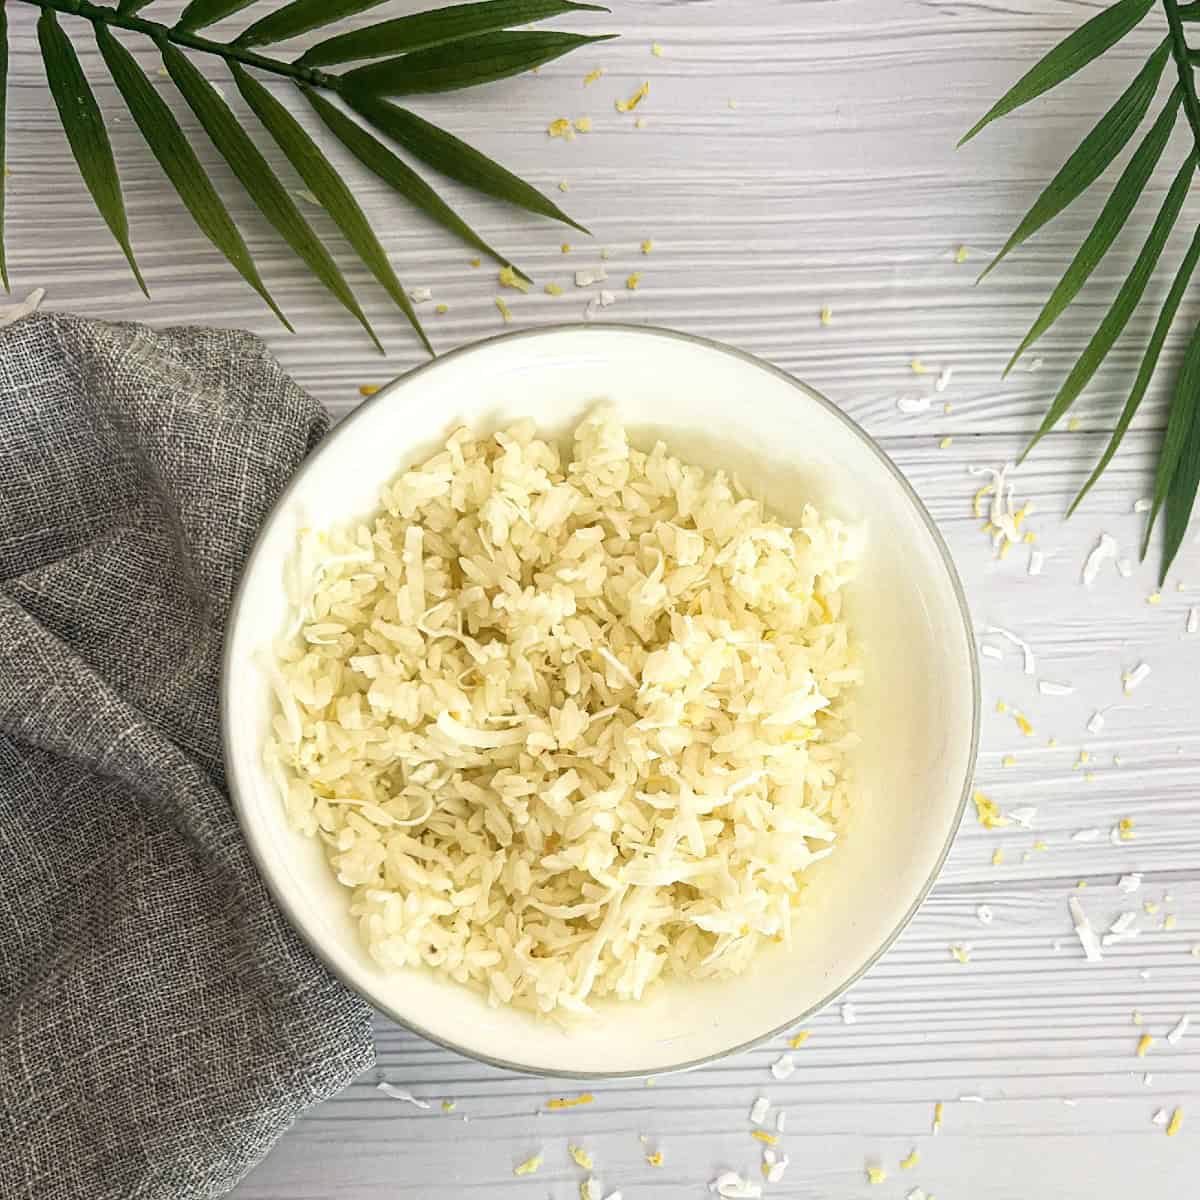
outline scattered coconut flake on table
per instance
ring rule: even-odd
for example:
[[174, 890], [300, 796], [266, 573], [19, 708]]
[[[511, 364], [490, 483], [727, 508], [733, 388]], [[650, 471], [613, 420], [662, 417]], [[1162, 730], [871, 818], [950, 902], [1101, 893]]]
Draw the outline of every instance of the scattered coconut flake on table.
[[598, 282], [608, 280], [607, 272], [603, 266], [592, 268], [584, 268], [576, 271], [574, 278], [577, 287], [586, 287]]
[[409, 290], [409, 296], [411, 301], [415, 304], [419, 304], [428, 302], [432, 300], [433, 294], [431, 288], [427, 287], [414, 287]]
[[1166, 1126], [1168, 1122], [1168, 1115], [1165, 1109], [1159, 1108], [1153, 1115], [1151, 1119], [1152, 1123], [1159, 1126]]
[[391, 1098], [411, 1104], [420, 1109], [427, 1110], [431, 1108], [430, 1103], [419, 1099], [410, 1092], [385, 1081], [380, 1081], [377, 1085], [377, 1090]]
[[1026, 806], [1020, 808], [1009, 810], [1006, 815], [1014, 822], [1023, 828], [1028, 829], [1032, 829], [1034, 821], [1037, 815], [1037, 808], [1030, 806]]
[[1136, 891], [1142, 885], [1143, 875], [1140, 871], [1122, 875], [1119, 879], [1117, 885], [1120, 891], [1127, 894]]
[[902, 414], [913, 415], [923, 413], [929, 410], [931, 403], [931, 396], [914, 397], [906, 396], [896, 400], [896, 407]]
[[771, 1064], [770, 1068], [771, 1072], [775, 1079], [782, 1081], [790, 1077], [795, 1071], [795, 1064], [790, 1054], [785, 1054]]
[[755, 1124], [759, 1125], [763, 1124], [770, 1106], [770, 1099], [764, 1096], [759, 1096], [755, 1100], [750, 1111], [750, 1121]]
[[1200, 628], [1200, 608], [1194, 607], [1189, 609], [1185, 629], [1186, 634], [1195, 634]]
[[960, 1102], [976, 1103], [981, 1104], [985, 1103], [985, 1100], [983, 1096], [975, 1094], [969, 1094], [965, 1095], [960, 1095], [958, 1098]]
[[840, 1010], [843, 1023], [847, 1025], [852, 1025], [857, 1023], [857, 1014], [856, 1009], [853, 1003], [848, 1001], [842, 1004]]
[[1003, 660], [1004, 656], [1003, 652], [998, 648], [986, 644], [981, 647], [981, 656], [996, 660]]
[[999, 468], [968, 466], [968, 474], [988, 477], [992, 481], [979, 488], [974, 497], [975, 516], [983, 516], [982, 501], [987, 496], [991, 496], [987, 525], [985, 529], [992, 541], [993, 548], [1002, 558], [1011, 546], [1023, 540], [1021, 525], [1024, 519], [1034, 511], [1033, 505], [1027, 502], [1018, 509], [1014, 508], [1013, 487], [1008, 474], [1015, 469], [1012, 463], [1005, 463]]
[[1140, 513], [1149, 512], [1152, 507], [1152, 501], [1148, 498], [1140, 498], [1133, 503], [1132, 510], [1135, 513]]
[[1098, 542], [1086, 559], [1082, 574], [1083, 583], [1087, 587], [1091, 587], [1097, 577], [1104, 562], [1116, 558], [1118, 551], [1118, 544], [1112, 536], [1106, 533], [1102, 533]]
[[1140, 935], [1140, 930], [1134, 927], [1137, 916], [1136, 911], [1128, 910], [1118, 915], [1102, 938], [1102, 943], [1105, 947], [1124, 941], [1131, 940]]
[[755, 1200], [762, 1196], [762, 1186], [745, 1179], [734, 1171], [727, 1171], [720, 1174], [708, 1184], [709, 1190], [715, 1193], [724, 1200]]
[[1102, 956], [1100, 942], [1088, 918], [1076, 897], [1072, 896], [1068, 898], [1068, 906], [1073, 921], [1073, 925], [1088, 962], [1097, 962], [1102, 960]]
[[766, 1167], [765, 1178], [768, 1183], [777, 1183], [783, 1179], [790, 1161], [788, 1155], [773, 1156], [771, 1161], [766, 1161], [766, 1152], [764, 1156], [764, 1163]]
[[934, 384], [935, 393], [941, 394], [945, 392], [951, 380], [953, 373], [953, 367], [946, 365], [940, 372]]
[[985, 925], [989, 925], [993, 922], [994, 916], [993, 911], [989, 905], [982, 904], [977, 907], [976, 912], [977, 917], [980, 922]]
[[1048, 696], [1065, 696], [1073, 694], [1075, 690], [1073, 686], [1068, 684], [1046, 680], [1040, 680], [1038, 686], [1041, 693]]
[[1190, 1017], [1185, 1014], [1179, 1020], [1173, 1028], [1167, 1033], [1166, 1038], [1167, 1042], [1172, 1045], [1176, 1045], [1184, 1037], [1188, 1030], [1190, 1023]]
[[1123, 689], [1127, 695], [1134, 691], [1151, 673], [1151, 667], [1146, 662], [1140, 662], [1134, 669], [1123, 676]]
[[1102, 837], [1103, 831], [1094, 827], [1078, 831], [1072, 835], [1072, 840], [1078, 842], [1093, 842], [1098, 840]]
[[775, 1129], [777, 1133], [782, 1134], [785, 1130], [787, 1114], [785, 1110], [778, 1110], [775, 1116]]
[[38, 287], [31, 292], [21, 301], [10, 305], [0, 306], [0, 328], [4, 328], [13, 324], [24, 317], [33, 313], [38, 310], [45, 296], [45, 289]]
[[906, 1195], [905, 1200], [928, 1200], [927, 1194], [921, 1187], [917, 1187], [910, 1190]]
[[985, 629], [985, 636], [997, 636], [1003, 638], [1022, 651], [1024, 661], [1023, 670], [1026, 675], [1034, 675], [1036, 671], [1036, 660], [1030, 644], [1005, 628], [989, 624]]
[[1093, 734], [1099, 734], [1104, 726], [1105, 719], [1104, 710], [1096, 710], [1088, 722], [1086, 727], [1088, 731]]
[[1030, 552], [1029, 561], [1027, 571], [1028, 575], [1033, 576], [1038, 576], [1042, 574], [1045, 561], [1045, 556], [1043, 552], [1035, 549]]

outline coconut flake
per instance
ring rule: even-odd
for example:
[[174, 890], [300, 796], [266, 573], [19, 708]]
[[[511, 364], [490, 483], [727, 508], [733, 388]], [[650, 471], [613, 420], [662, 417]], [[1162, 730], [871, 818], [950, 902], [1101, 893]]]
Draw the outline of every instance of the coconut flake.
[[985, 1100], [983, 1096], [975, 1094], [968, 1094], [964, 1095], [960, 1095], [958, 1098], [960, 1102], [976, 1103], [981, 1104], [985, 1103]]
[[431, 288], [427, 287], [414, 287], [409, 290], [409, 296], [411, 301], [415, 304], [419, 304], [428, 302], [432, 300], [433, 296]]
[[1153, 1115], [1151, 1119], [1153, 1124], [1160, 1126], [1165, 1126], [1168, 1122], [1168, 1115], [1165, 1109], [1160, 1108]]
[[771, 1072], [775, 1079], [782, 1081], [790, 1077], [795, 1072], [795, 1064], [791, 1054], [785, 1054], [771, 1064], [770, 1068]]
[[1152, 507], [1152, 501], [1147, 498], [1140, 498], [1134, 502], [1132, 510], [1135, 513], [1142, 513], [1150, 511]]
[[1099, 542], [1089, 555], [1084, 566], [1082, 576], [1083, 582], [1086, 587], [1091, 587], [1097, 577], [1104, 562], [1117, 556], [1118, 544], [1112, 536], [1102, 532]]
[[985, 925], [990, 925], [994, 918], [993, 910], [987, 904], [982, 904], [977, 907], [976, 912], [977, 917], [980, 922]]
[[588, 287], [595, 283], [607, 280], [608, 276], [604, 266], [580, 269], [575, 272], [574, 279], [576, 287]]
[[1035, 549], [1030, 553], [1027, 571], [1028, 575], [1033, 576], [1038, 576], [1042, 574], [1045, 560], [1045, 556], [1042, 551]]
[[1031, 806], [1027, 806], [1007, 811], [1006, 815], [1009, 819], [1025, 829], [1031, 829], [1037, 814], [1037, 809]]
[[1200, 628], [1200, 608], [1194, 607], [1189, 609], [1185, 630], [1186, 634], [1195, 634]]
[[1003, 652], [998, 648], [988, 645], [981, 646], [981, 655], [987, 658], [997, 660], [1003, 660]]
[[708, 1184], [709, 1190], [715, 1193], [724, 1200], [756, 1200], [763, 1195], [761, 1185], [748, 1181], [734, 1171], [727, 1171], [720, 1174]]
[[931, 396], [925, 396], [916, 397], [911, 396], [897, 398], [896, 405], [899, 412], [908, 415], [914, 415], [923, 413], [929, 410], [931, 403]]
[[774, 1183], [779, 1182], [783, 1179], [790, 1161], [789, 1156], [782, 1155], [767, 1164], [767, 1169], [765, 1175], [767, 1183]]
[[750, 1120], [753, 1124], [760, 1125], [764, 1124], [766, 1116], [770, 1106], [770, 1099], [764, 1096], [759, 1096], [754, 1102], [750, 1111]]
[[1036, 660], [1030, 644], [1005, 628], [989, 624], [985, 629], [985, 635], [991, 635], [1003, 638], [1021, 650], [1024, 658], [1024, 673], [1033, 676], [1036, 672]]
[[1142, 884], [1143, 876], [1142, 872], [1135, 872], [1123, 875], [1119, 879], [1117, 885], [1120, 891], [1127, 894], [1137, 891]]
[[1146, 662], [1140, 662], [1134, 669], [1123, 677], [1124, 692], [1128, 694], [1135, 690], [1151, 673], [1151, 667]]
[[420, 1109], [427, 1110], [431, 1108], [430, 1103], [419, 1099], [409, 1092], [386, 1081], [380, 1081], [377, 1085], [377, 1090], [394, 1099], [411, 1104]]
[[1093, 842], [1100, 839], [1103, 831], [1094, 827], [1078, 831], [1072, 835], [1072, 840], [1078, 842]]
[[843, 1023], [847, 1025], [852, 1025], [857, 1023], [857, 1014], [855, 1006], [852, 1002], [846, 1002], [841, 1005], [841, 1015]]
[[775, 1115], [775, 1129], [777, 1133], [782, 1134], [785, 1130], [787, 1114], [785, 1110], [778, 1110]]
[[1172, 1045], [1177, 1044], [1185, 1036], [1190, 1024], [1190, 1017], [1185, 1014], [1179, 1020], [1173, 1028], [1167, 1033], [1166, 1038], [1167, 1042]]
[[1095, 962], [1103, 960], [1099, 940], [1088, 918], [1076, 897], [1072, 896], [1068, 898], [1068, 906], [1073, 921], [1073, 925], [1088, 962]]
[[935, 393], [941, 394], [945, 392], [951, 381], [953, 374], [953, 366], [944, 366], [940, 372], [934, 384]]
[[1093, 734], [1099, 734], [1104, 726], [1105, 718], [1103, 710], [1096, 710], [1088, 722], [1086, 727], [1089, 732]]
[[1124, 941], [1132, 940], [1140, 935], [1140, 930], [1134, 927], [1137, 916], [1136, 911], [1128, 910], [1118, 915], [1102, 938], [1102, 943], [1105, 947]]
[[24, 300], [10, 305], [0, 306], [0, 328], [8, 327], [24, 317], [37, 311], [45, 296], [45, 289], [40, 287], [35, 289], [26, 296]]
[[1038, 686], [1041, 693], [1048, 696], [1064, 696], [1073, 694], [1075, 690], [1073, 685], [1057, 682], [1045, 680], [1040, 680]]

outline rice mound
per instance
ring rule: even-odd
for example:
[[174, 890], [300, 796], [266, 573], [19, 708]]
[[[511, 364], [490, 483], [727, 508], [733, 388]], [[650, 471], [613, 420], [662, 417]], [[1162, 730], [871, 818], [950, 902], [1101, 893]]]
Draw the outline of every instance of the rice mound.
[[295, 828], [321, 840], [372, 957], [386, 970], [424, 964], [485, 992], [490, 1002], [565, 1018], [601, 997], [638, 999], [660, 975], [700, 979], [742, 972], [764, 944], [787, 943], [806, 868], [829, 853], [852, 800], [852, 696], [863, 675], [843, 611], [843, 587], [860, 552], [860, 533], [805, 506], [796, 529], [780, 525], [724, 475], [683, 464], [658, 443], [647, 455], [633, 448], [613, 411], [600, 407], [578, 425], [568, 461], [526, 421], [482, 440], [458, 428], [440, 453], [383, 488], [379, 515], [344, 530], [302, 533], [294, 565], [294, 626], [275, 646], [270, 669], [279, 702], [266, 752]]

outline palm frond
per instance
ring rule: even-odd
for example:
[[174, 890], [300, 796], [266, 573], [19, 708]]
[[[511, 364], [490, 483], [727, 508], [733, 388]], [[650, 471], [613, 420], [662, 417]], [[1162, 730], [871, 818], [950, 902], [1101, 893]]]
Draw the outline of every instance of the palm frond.
[[[608, 12], [603, 6], [571, 0], [482, 0], [396, 17], [356, 31], [337, 32], [336, 22], [381, 7], [388, 0], [289, 0], [253, 21], [230, 41], [214, 41], [204, 31], [252, 6], [255, 0], [190, 0], [173, 26], [139, 15], [152, 0], [11, 0], [39, 8], [39, 41], [52, 97], [82, 178], [143, 291], [147, 288], [134, 255], [118, 169], [98, 102], [60, 17], [83, 19], [92, 26], [103, 65], [149, 149], [201, 231], [289, 329], [233, 220], [168, 104], [115, 34], [122, 30], [149, 40], [159, 49], [171, 81], [251, 199], [294, 254], [380, 345], [370, 324], [333, 258], [222, 95], [183, 52], [224, 61], [255, 116], [362, 262], [405, 315], [427, 350], [433, 352], [409, 297], [351, 189], [284, 103], [251, 74], [258, 71], [294, 84], [313, 108], [324, 126], [360, 163], [453, 236], [526, 277], [476, 233], [401, 156], [327, 97], [340, 95], [352, 110], [408, 154], [474, 190], [588, 232], [534, 187], [462, 140], [381, 97], [443, 91], [504, 79], [609, 36], [546, 31], [513, 32], [513, 28], [576, 12]], [[326, 35], [294, 62], [256, 49], [316, 30]], [[0, 0], [0, 167], [4, 157], [7, 60], [6, 3]], [[0, 281], [9, 286], [4, 240], [5, 180], [0, 174]], [[385, 61], [332, 75], [323, 67], [379, 57]]]
[[149, 295], [131, 246], [129, 228], [120, 181], [106, 127], [94, 94], [84, 75], [72, 43], [59, 24], [54, 9], [44, 9], [38, 23], [38, 39], [48, 83], [64, 130], [83, 179], [103, 219], [121, 248], [141, 290]]
[[409, 298], [353, 194], [310, 137], [282, 103], [275, 99], [264, 86], [253, 79], [237, 62], [231, 64], [238, 90], [321, 205], [337, 224], [343, 235], [375, 277], [401, 309], [432, 356], [433, 349]]
[[260, 211], [323, 284], [359, 322], [382, 353], [383, 347], [333, 259], [300, 213], [287, 191], [250, 137], [245, 132], [220, 94], [179, 50], [167, 43], [161, 43], [163, 60], [168, 73], [196, 117]]
[[[1141, 304], [1200, 166], [1200, 102], [1192, 69], [1199, 55], [1187, 45], [1184, 23], [1200, 21], [1200, 1], [1182, 5], [1176, 0], [1161, 0], [1168, 36], [1039, 197], [985, 273], [1060, 212], [1093, 183], [1114, 160], [1144, 118], [1170, 55], [1178, 79], [1165, 106], [1130, 158], [1088, 235], [1004, 370], [1006, 375], [1018, 359], [1066, 310], [1117, 237], [1152, 178], [1182, 107], [1191, 133], [1191, 148], [1175, 175], [1136, 260], [1102, 320], [1060, 386], [1025, 454], [1029, 453], [1078, 399]], [[1182, 545], [1200, 484], [1200, 325], [1196, 325], [1173, 388], [1142, 552], [1144, 557], [1157, 516], [1166, 509], [1160, 584]], [[963, 138], [960, 145], [989, 123], [1066, 79], [1115, 44], [1148, 14], [1153, 0], [1118, 0], [1062, 41], [1019, 81]], [[1166, 339], [1200, 260], [1200, 230], [1198, 226], [1161, 306], [1129, 394], [1104, 452], [1067, 511], [1073, 513], [1107, 468], [1141, 406], [1158, 365]]]
[[512, 28], [579, 11], [609, 11], [600, 5], [575, 3], [570, 0], [484, 0], [480, 3], [460, 4], [385, 21], [324, 40], [303, 53], [296, 62], [313, 67], [339, 64], [363, 59], [405, 54]]
[[1069, 78], [1113, 46], [1141, 22], [1149, 11], [1154, 0], [1121, 0], [1104, 9], [1054, 47], [1011, 88], [959, 141], [959, 147], [973, 138], [988, 124], [1036, 98]]

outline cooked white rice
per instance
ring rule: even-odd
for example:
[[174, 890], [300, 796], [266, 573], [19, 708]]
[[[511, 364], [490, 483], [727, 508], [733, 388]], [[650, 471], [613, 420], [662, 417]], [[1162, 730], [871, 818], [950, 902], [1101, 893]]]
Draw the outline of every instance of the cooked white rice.
[[863, 676], [841, 608], [860, 540], [854, 531], [806, 506], [795, 529], [778, 524], [721, 472], [710, 474], [671, 457], [661, 442], [648, 454], [632, 449], [616, 416], [602, 408], [579, 424], [569, 460], [525, 422], [481, 441], [459, 428], [440, 453], [384, 488], [379, 516], [347, 529], [302, 535], [296, 563], [294, 628], [278, 643], [272, 668], [279, 704], [267, 753], [296, 828], [322, 840], [372, 957], [387, 970], [424, 963], [504, 1004], [559, 1016], [586, 1011], [595, 997], [638, 999], [659, 976], [713, 977], [743, 971], [766, 943], [787, 943], [806, 868], [829, 853], [851, 799], [851, 694]]

